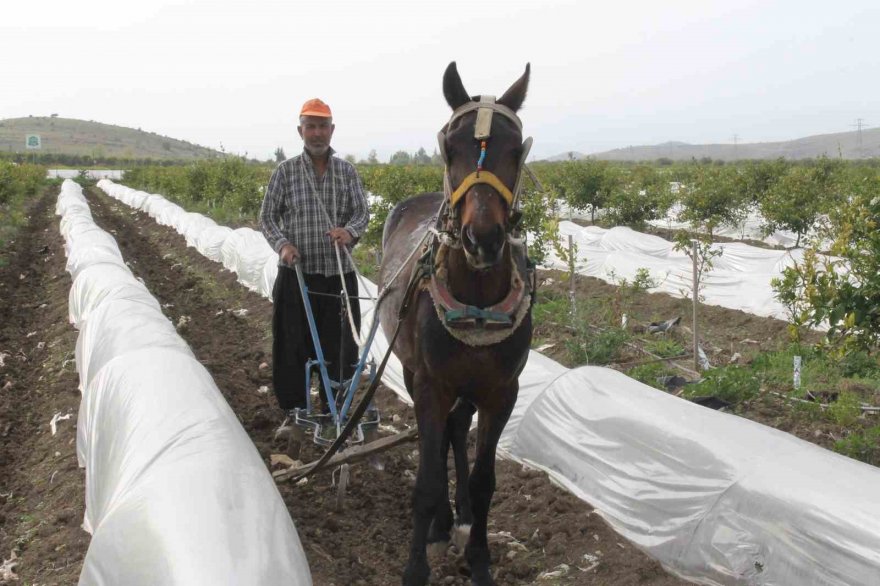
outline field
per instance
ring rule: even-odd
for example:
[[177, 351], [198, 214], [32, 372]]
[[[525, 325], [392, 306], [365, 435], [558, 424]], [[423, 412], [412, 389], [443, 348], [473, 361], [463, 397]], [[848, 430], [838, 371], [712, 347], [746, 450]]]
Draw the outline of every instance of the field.
[[[621, 370], [651, 386], [782, 429], [806, 440], [876, 465], [880, 456], [880, 433], [873, 407], [880, 405], [880, 371], [872, 339], [859, 346], [823, 345], [823, 335], [808, 329], [806, 317], [799, 326], [708, 305], [699, 306], [702, 343], [714, 368], [698, 383], [689, 358], [690, 307], [688, 301], [646, 291], [645, 283], [626, 282], [610, 285], [589, 277], [575, 280], [576, 310], [571, 314], [569, 274], [544, 270], [534, 314], [537, 327], [533, 346], [565, 365], [602, 364]], [[66, 322], [67, 293], [70, 287], [56, 217], [52, 214], [57, 187], [48, 187], [21, 206], [17, 232], [2, 249], [0, 292], [5, 299], [0, 330], [0, 468], [6, 483], [0, 485], [0, 553], [17, 552], [17, 572], [27, 583], [66, 584], [75, 582], [89, 541], [81, 530], [83, 477], [74, 450], [76, 412], [79, 398], [72, 356], [76, 333]], [[238, 285], [232, 275], [186, 246], [179, 234], [89, 188], [87, 195], [97, 225], [114, 235], [134, 274], [144, 280], [232, 406], [265, 461], [284, 448], [273, 436], [280, 419], [272, 397], [259, 389], [270, 384], [270, 303]], [[502, 461], [490, 521], [493, 563], [502, 584], [682, 584], [612, 531], [586, 504], [548, 482], [543, 475]], [[299, 531], [316, 584], [394, 584], [404, 563], [409, 532], [409, 498], [417, 462], [411, 444], [385, 454], [385, 473], [357, 465], [345, 515], [336, 512], [329, 473], [321, 474], [304, 486], [280, 485], [280, 490]], [[233, 161], [239, 188], [227, 189], [209, 180], [216, 198], [198, 203], [179, 195], [182, 206], [195, 203], [228, 225], [253, 225], [254, 192], [249, 180], [264, 171], [249, 171]], [[364, 175], [376, 185], [393, 185], [403, 194], [419, 184], [429, 189], [436, 171], [412, 175], [385, 166]], [[433, 584], [466, 584], [462, 562], [451, 549], [447, 558], [434, 561]], [[386, 421], [399, 430], [414, 424], [412, 414], [385, 389], [379, 399]], [[569, 200], [576, 197], [572, 181], [545, 168], [543, 177]], [[681, 316], [681, 323], [663, 335], [644, 332], [647, 324]], [[794, 390], [790, 368], [795, 354], [804, 358], [802, 386]], [[369, 239], [359, 254], [366, 272], [374, 256]], [[545, 215], [532, 220], [552, 238], [553, 226]], [[57, 423], [57, 434], [50, 431], [49, 422], [56, 413], [73, 415]], [[845, 318], [840, 325], [851, 341], [858, 333]], [[684, 382], [664, 384], [672, 375], [682, 375]], [[719, 173], [692, 181], [719, 180]], [[626, 328], [619, 327], [624, 313], [629, 317]]]

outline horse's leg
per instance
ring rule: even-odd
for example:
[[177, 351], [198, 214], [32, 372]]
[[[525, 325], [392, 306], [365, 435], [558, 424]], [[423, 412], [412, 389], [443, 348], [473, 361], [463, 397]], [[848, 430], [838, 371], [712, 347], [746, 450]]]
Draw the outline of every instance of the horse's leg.
[[450, 395], [433, 386], [426, 376], [415, 373], [413, 384], [415, 403], [415, 412], [418, 424], [419, 436], [419, 467], [412, 501], [413, 513], [413, 532], [408, 561], [404, 573], [403, 586], [423, 586], [427, 583], [430, 572], [426, 550], [428, 530], [444, 492], [444, 487], [449, 481], [443, 473], [443, 461], [446, 457], [446, 448], [443, 444], [443, 438], [447, 417], [452, 405], [452, 400]]
[[444, 478], [448, 478], [448, 451], [451, 444], [455, 460], [456, 474], [456, 512], [454, 516], [449, 502], [448, 482], [443, 484], [443, 493], [430, 529], [428, 539], [428, 544], [441, 543], [445, 545], [449, 540], [452, 527], [456, 525], [455, 543], [462, 550], [467, 540], [473, 518], [468, 497], [468, 483], [469, 467], [467, 453], [467, 438], [475, 407], [469, 402], [459, 398], [453, 407], [448, 417], [444, 433], [442, 448], [444, 456], [442, 460], [443, 469], [442, 474]]
[[491, 409], [479, 409], [477, 451], [474, 466], [469, 482], [469, 490], [474, 519], [465, 553], [471, 570], [471, 578], [473, 586], [495, 586], [490, 574], [490, 555], [487, 536], [487, 526], [488, 514], [495, 487], [495, 461], [497, 444], [514, 406], [519, 384], [515, 383], [511, 388], [504, 389], [501, 393], [507, 400]]
[[441, 445], [441, 470], [438, 477], [447, 480], [441, 483], [441, 492], [435, 514], [430, 525], [427, 540], [429, 546], [435, 546], [441, 554], [450, 540], [450, 530], [454, 521], [453, 513], [449, 503], [448, 476], [448, 466], [447, 462], [452, 424], [452, 414], [451, 412], [444, 429]]
[[475, 408], [469, 401], [459, 399], [450, 416], [451, 438], [456, 470], [456, 497], [455, 501], [456, 513], [454, 543], [463, 550], [468, 540], [473, 521], [473, 513], [469, 496], [468, 436]]

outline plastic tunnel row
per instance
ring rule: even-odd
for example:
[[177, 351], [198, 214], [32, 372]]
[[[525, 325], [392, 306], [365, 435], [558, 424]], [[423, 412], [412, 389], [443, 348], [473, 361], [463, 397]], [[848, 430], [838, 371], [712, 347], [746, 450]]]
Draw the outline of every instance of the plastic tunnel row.
[[69, 299], [69, 319], [79, 331], [75, 354], [82, 395], [77, 428], [77, 455], [86, 472], [86, 509], [83, 527], [93, 535], [79, 580], [82, 585], [229, 584], [312, 584], [307, 562], [293, 522], [262, 459], [212, 379], [164, 315], [157, 301], [126, 266], [115, 240], [94, 223], [80, 187], [69, 179], [63, 184], [56, 207], [67, 254], [67, 269], [73, 281]]
[[[753, 584], [854, 585], [880, 584], [880, 471], [771, 428], [731, 415], [710, 410], [644, 385], [608, 368], [587, 367], [570, 370], [533, 351], [520, 381], [520, 396], [499, 446], [501, 456], [545, 470], [556, 481], [590, 504], [619, 532], [677, 574], [702, 584]], [[194, 247], [238, 272], [240, 281], [262, 292], [270, 291], [275, 255], [262, 257], [258, 250], [264, 244], [241, 229], [233, 245], [218, 237], [224, 229], [161, 198], [103, 180], [99, 185], [113, 197], [149, 213], [161, 223], [174, 225]], [[400, 366], [390, 361], [382, 382], [404, 395]], [[380, 334], [372, 350], [381, 357], [388, 344]], [[364, 304], [365, 315], [372, 309]]]

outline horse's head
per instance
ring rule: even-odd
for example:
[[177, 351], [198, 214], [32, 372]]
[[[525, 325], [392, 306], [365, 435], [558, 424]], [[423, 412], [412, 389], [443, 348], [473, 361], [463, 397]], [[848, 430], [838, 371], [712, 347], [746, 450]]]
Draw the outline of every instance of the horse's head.
[[443, 90], [447, 102], [455, 113], [439, 135], [440, 146], [447, 165], [445, 190], [451, 216], [460, 229], [460, 238], [469, 265], [476, 269], [486, 269], [496, 264], [502, 258], [508, 234], [519, 178], [531, 140], [522, 143], [522, 126], [516, 114], [523, 102], [527, 92], [530, 68], [526, 66], [525, 73], [497, 100], [490, 96], [470, 97], [463, 85], [453, 61], [444, 73]]

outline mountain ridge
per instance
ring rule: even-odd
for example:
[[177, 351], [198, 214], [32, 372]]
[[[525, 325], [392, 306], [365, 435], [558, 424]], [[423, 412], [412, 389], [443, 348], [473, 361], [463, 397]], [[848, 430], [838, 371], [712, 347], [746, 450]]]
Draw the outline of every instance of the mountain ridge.
[[[47, 154], [82, 155], [103, 158], [177, 160], [195, 160], [224, 156], [219, 151], [185, 141], [138, 129], [98, 122], [53, 116], [43, 117], [34, 117], [0, 119], [0, 152], [17, 153], [33, 152]], [[42, 148], [34, 151], [25, 148], [25, 137], [33, 133], [41, 137]]]
[[615, 161], [655, 161], [659, 159], [669, 159], [675, 161], [708, 158], [724, 161], [785, 158], [793, 160], [815, 158], [823, 156], [848, 159], [862, 159], [880, 157], [880, 128], [848, 132], [814, 135], [786, 141], [727, 144], [691, 144], [678, 141], [668, 141], [660, 144], [632, 146], [588, 154], [572, 151], [549, 157], [547, 161], [577, 160], [587, 158]]

